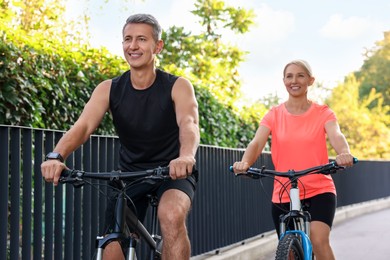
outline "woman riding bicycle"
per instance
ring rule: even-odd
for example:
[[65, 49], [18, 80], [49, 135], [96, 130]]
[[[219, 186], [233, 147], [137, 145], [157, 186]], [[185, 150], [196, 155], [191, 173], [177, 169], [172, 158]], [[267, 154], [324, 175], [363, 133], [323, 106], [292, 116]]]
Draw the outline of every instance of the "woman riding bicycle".
[[[254, 138], [249, 144], [241, 160], [233, 165], [234, 172], [245, 172], [257, 159], [261, 153], [270, 134], [272, 136], [271, 153], [274, 166], [277, 171], [299, 170], [327, 163], [329, 159], [326, 142], [326, 136], [328, 136], [330, 143], [337, 153], [336, 160], [340, 166], [352, 166], [353, 160], [348, 144], [338, 125], [336, 117], [332, 110], [325, 105], [318, 104], [308, 99], [307, 95], [309, 86], [313, 84], [315, 79], [308, 63], [303, 60], [293, 60], [286, 65], [283, 72], [283, 81], [289, 95], [287, 101], [271, 109], [263, 118], [258, 128]], [[305, 200], [303, 204], [311, 215], [312, 221], [310, 227], [311, 233], [310, 238], [312, 242], [314, 254], [318, 260], [324, 259], [328, 260], [335, 258], [331, 248], [329, 239], [336, 208], [336, 188], [330, 175], [314, 174], [300, 178], [300, 198]], [[275, 177], [272, 201], [272, 214], [276, 230], [278, 230], [279, 217], [289, 205], [289, 199], [288, 192], [283, 188], [283, 184], [288, 182], [288, 178], [281, 178]]]

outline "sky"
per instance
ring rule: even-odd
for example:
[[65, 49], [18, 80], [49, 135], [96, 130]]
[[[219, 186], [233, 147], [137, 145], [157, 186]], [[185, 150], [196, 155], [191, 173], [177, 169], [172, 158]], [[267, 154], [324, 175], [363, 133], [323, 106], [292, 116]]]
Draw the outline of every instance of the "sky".
[[[253, 101], [274, 93], [284, 100], [287, 96], [282, 79], [282, 72], [285, 64], [294, 59], [303, 59], [309, 62], [317, 82], [328, 88], [332, 88], [343, 81], [344, 77], [350, 73], [360, 69], [363, 64], [365, 50], [375, 48], [375, 43], [383, 39], [383, 33], [390, 30], [390, 1], [386, 0], [341, 0], [269, 0], [265, 1], [257, 0], [225, 0], [227, 5], [249, 9], [253, 9], [256, 15], [255, 24], [246, 35], [234, 35], [228, 32], [222, 36], [225, 41], [236, 45], [241, 49], [249, 52], [239, 69], [242, 80], [242, 90], [245, 95], [245, 99]], [[113, 53], [123, 56], [121, 31], [126, 19], [129, 15], [137, 13], [149, 13], [156, 17], [164, 30], [174, 25], [184, 27], [187, 32], [199, 33], [201, 28], [196, 17], [190, 11], [195, 9], [193, 0], [108, 0], [107, 4], [105, 0], [68, 0], [67, 11], [67, 18], [74, 18], [87, 9], [91, 18], [90, 22], [91, 42], [93, 47], [105, 46]]]

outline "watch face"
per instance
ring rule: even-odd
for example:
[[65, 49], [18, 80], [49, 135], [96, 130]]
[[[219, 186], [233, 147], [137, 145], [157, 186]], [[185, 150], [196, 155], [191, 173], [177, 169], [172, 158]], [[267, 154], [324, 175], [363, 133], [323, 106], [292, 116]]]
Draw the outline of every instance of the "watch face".
[[64, 161], [61, 155], [62, 154], [60, 154], [56, 152], [51, 152], [46, 155], [46, 160], [51, 159], [57, 159], [61, 161], [62, 162]]
[[50, 152], [47, 156], [47, 158], [53, 159], [57, 159], [61, 157], [62, 156], [58, 153], [54, 152]]

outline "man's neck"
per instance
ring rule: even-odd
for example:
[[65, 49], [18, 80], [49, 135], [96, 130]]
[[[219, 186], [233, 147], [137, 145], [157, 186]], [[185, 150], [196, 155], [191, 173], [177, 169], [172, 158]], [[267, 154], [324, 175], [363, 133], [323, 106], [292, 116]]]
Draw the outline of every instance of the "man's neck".
[[147, 70], [143, 69], [141, 70], [135, 69], [131, 69], [131, 77], [130, 79], [133, 87], [140, 90], [149, 88], [153, 83], [155, 81], [156, 75], [156, 70], [153, 66], [153, 69], [149, 69]]

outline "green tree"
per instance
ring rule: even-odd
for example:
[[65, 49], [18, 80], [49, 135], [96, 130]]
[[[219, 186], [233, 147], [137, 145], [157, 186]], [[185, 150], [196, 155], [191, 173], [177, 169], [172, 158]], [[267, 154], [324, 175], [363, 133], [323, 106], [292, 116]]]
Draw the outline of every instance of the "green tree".
[[[124, 61], [112, 55], [104, 48], [98, 50], [91, 48], [85, 44], [80, 44], [80, 40], [63, 30], [62, 21], [64, 3], [60, 1], [55, 2], [51, 0], [41, 1], [26, 0], [26, 1], [1, 2], [0, 7], [5, 9], [1, 10], [0, 37], [0, 123], [44, 128], [63, 129], [68, 129], [77, 118], [95, 86], [102, 80], [115, 75], [124, 70]], [[106, 118], [98, 133], [112, 133], [112, 126]]]
[[[201, 124], [201, 139], [202, 143], [225, 146], [245, 147], [254, 135], [259, 121], [266, 111], [265, 107], [259, 103], [237, 108], [237, 101], [242, 97], [241, 82], [238, 71], [238, 66], [244, 61], [246, 52], [223, 41], [222, 34], [224, 30], [229, 30], [235, 33], [245, 34], [254, 23], [254, 10], [237, 9], [226, 5], [224, 1], [216, 0], [196, 0], [195, 5], [195, 10], [191, 12], [196, 15], [204, 29], [202, 33], [197, 35], [185, 31], [185, 28], [174, 26], [163, 32], [163, 39], [166, 43], [163, 54], [159, 61], [160, 65], [167, 71], [190, 78], [196, 87], [198, 95]], [[203, 90], [207, 90], [211, 95]]]
[[204, 29], [202, 33], [197, 35], [185, 31], [185, 28], [173, 26], [163, 33], [165, 45], [163, 54], [159, 61], [161, 66], [167, 71], [188, 77], [195, 84], [199, 103], [201, 134], [202, 143], [222, 146], [245, 147], [254, 135], [259, 121], [266, 111], [265, 107], [259, 103], [238, 107], [237, 102], [242, 97], [241, 82], [238, 71], [239, 64], [244, 61], [246, 52], [237, 47], [224, 42], [222, 36], [223, 32], [227, 30], [239, 34], [246, 33], [254, 23], [254, 11], [227, 6], [224, 1], [216, 0], [196, 0], [195, 5], [195, 10], [191, 12], [196, 15]]
[[[390, 31], [386, 31], [388, 32], [384, 32], [384, 39], [377, 42], [375, 47], [367, 51], [365, 55], [366, 59], [363, 65], [359, 71], [355, 72], [355, 76], [360, 83], [361, 84], [359, 93], [361, 97], [365, 97], [369, 96], [373, 88], [377, 93], [382, 93], [385, 106], [386, 105], [390, 105]], [[378, 104], [374, 102], [370, 105], [374, 107]]]
[[331, 106], [337, 113], [343, 131], [346, 135], [354, 154], [361, 158], [390, 158], [390, 87], [390, 31], [384, 33], [384, 39], [377, 42], [375, 47], [367, 51], [365, 55], [366, 58], [361, 69], [346, 77], [344, 83], [340, 85], [332, 91], [332, 95], [328, 100]]
[[[64, 27], [60, 30], [55, 30], [63, 25], [61, 3], [58, 3], [59, 10], [50, 10], [50, 1], [27, 1], [1, 2], [0, 8], [4, 8], [0, 27], [2, 40], [0, 46], [0, 123], [46, 128], [68, 129], [77, 118], [96, 85], [104, 79], [115, 77], [129, 68], [123, 59], [109, 54], [106, 49], [94, 49], [85, 44], [86, 40], [78, 37], [73, 31], [67, 31], [69, 27]], [[242, 59], [244, 54], [237, 48], [222, 43], [221, 38], [214, 33], [195, 35], [184, 32], [184, 28], [172, 27], [164, 33], [167, 48], [159, 64], [168, 71], [189, 77], [194, 84], [200, 106], [201, 142], [206, 144], [235, 147], [245, 147], [254, 134], [257, 124], [258, 112], [265, 110], [258, 105], [248, 109], [241, 116], [233, 104], [238, 95], [240, 84], [236, 67]], [[224, 16], [225, 25], [232, 28], [242, 20], [237, 18], [240, 13], [229, 7], [225, 7], [221, 12]], [[106, 117], [97, 133], [108, 134], [114, 133], [110, 118]], [[49, 37], [45, 32], [55, 32], [55, 37]], [[237, 31], [243, 32], [245, 26], [239, 25]], [[232, 19], [226, 20], [227, 14], [232, 14]], [[220, 42], [217, 48], [215, 43], [216, 39]], [[44, 17], [32, 17], [31, 13], [36, 15]], [[36, 8], [42, 9], [36, 12], [32, 9]], [[13, 11], [7, 13], [8, 8]], [[53, 8], [58, 7], [53, 3]], [[51, 19], [46, 19], [46, 15]], [[21, 26], [22, 21], [25, 26]]]
[[197, 75], [192, 78], [196, 85], [200, 84], [205, 87], [222, 103], [231, 108], [241, 96], [241, 82], [239, 77], [238, 68], [239, 64], [244, 60], [246, 52], [241, 50], [237, 47], [223, 42], [222, 37], [223, 30], [229, 30], [233, 32], [242, 34], [248, 32], [250, 26], [254, 24], [254, 19], [255, 15], [252, 9], [248, 10], [227, 6], [224, 1], [218, 0], [197, 0], [195, 3], [195, 10], [191, 12], [196, 15], [204, 29], [203, 33], [196, 35], [186, 32], [184, 28], [176, 27], [169, 28], [162, 36], [166, 43], [164, 54], [160, 61], [162, 66], [169, 71], [179, 68], [187, 75]]
[[57, 40], [62, 38], [63, 34], [66, 33], [63, 23], [61, 23], [61, 19], [65, 11], [65, 1], [47, 0], [17, 0], [9, 1], [1, 0], [2, 2], [0, 5], [3, 14], [1, 18], [6, 26], [11, 29], [9, 33], [13, 31], [31, 36], [40, 36], [47, 37], [47, 41], [53, 39]]
[[[389, 110], [390, 112], [390, 106], [384, 104], [383, 95], [374, 89], [364, 98], [359, 98], [359, 90], [360, 84], [356, 79], [353, 74], [347, 76], [344, 83], [339, 85], [333, 91], [327, 102], [332, 109], [336, 113], [342, 131], [346, 136], [353, 154], [359, 158], [363, 159], [382, 158], [390, 158], [390, 130], [388, 127], [390, 120]], [[329, 148], [332, 155], [335, 155], [334, 150]]]

